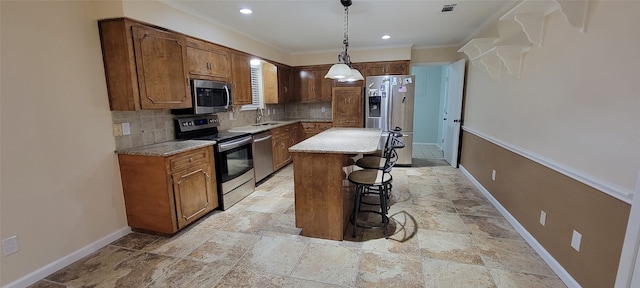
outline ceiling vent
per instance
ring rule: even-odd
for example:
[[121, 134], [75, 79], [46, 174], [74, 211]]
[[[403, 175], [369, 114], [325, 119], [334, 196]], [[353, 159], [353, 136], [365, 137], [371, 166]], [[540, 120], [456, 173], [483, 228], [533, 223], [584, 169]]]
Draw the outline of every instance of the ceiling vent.
[[445, 5], [444, 5], [441, 11], [442, 12], [452, 12], [456, 6], [458, 4], [447, 4]]

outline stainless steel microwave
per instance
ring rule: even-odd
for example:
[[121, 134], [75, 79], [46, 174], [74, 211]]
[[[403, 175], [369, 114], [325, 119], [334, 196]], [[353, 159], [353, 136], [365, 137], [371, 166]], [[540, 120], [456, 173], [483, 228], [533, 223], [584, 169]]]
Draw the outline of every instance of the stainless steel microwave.
[[218, 81], [194, 79], [190, 79], [190, 84], [193, 103], [193, 108], [187, 109], [180, 109], [172, 110], [172, 114], [194, 114], [196, 115], [230, 111], [232, 108], [232, 91], [230, 85], [224, 82]]

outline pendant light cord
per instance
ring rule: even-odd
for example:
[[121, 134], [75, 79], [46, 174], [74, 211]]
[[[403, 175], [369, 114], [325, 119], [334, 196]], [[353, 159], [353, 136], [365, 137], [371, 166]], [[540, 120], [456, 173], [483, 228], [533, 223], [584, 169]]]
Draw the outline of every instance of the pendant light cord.
[[339, 62], [343, 63], [351, 67], [350, 57], [349, 56], [347, 51], [348, 51], [349, 42], [348, 41], [348, 14], [349, 6], [345, 6], [344, 9], [344, 35], [343, 42], [344, 48], [343, 52], [339, 56]]

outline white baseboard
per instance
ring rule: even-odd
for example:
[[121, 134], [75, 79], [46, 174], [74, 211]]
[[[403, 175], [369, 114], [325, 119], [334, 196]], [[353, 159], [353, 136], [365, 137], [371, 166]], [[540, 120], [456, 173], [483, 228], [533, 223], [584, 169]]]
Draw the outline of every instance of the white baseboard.
[[439, 144], [437, 143], [429, 143], [417, 142], [413, 142], [414, 145], [434, 145], [439, 146]]
[[22, 288], [33, 284], [47, 276], [55, 272], [96, 251], [114, 241], [131, 232], [130, 226], [116, 231], [67, 255], [48, 264], [14, 281], [4, 286], [3, 288]]
[[459, 168], [465, 175], [483, 194], [509, 222], [525, 240], [541, 257], [567, 286], [570, 288], [582, 288], [578, 283], [561, 265], [519, 222], [490, 194], [488, 190], [481, 185], [461, 164]]

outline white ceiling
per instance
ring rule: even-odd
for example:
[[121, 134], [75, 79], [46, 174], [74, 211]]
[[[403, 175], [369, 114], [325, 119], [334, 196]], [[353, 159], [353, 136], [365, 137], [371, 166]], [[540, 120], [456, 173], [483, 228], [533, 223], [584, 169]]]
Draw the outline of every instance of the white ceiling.
[[[398, 0], [354, 0], [349, 9], [349, 49], [371, 49], [389, 47], [435, 47], [456, 46], [462, 44], [488, 21], [502, 13], [515, 4], [514, 0], [414, 0], [410, 1]], [[338, 0], [293, 0], [281, 1], [259, 0], [163, 0], [167, 4], [191, 14], [207, 19], [212, 22], [291, 54], [299, 54], [342, 50], [344, 8]], [[441, 13], [444, 4], [458, 4], [452, 12]], [[251, 8], [254, 14], [243, 15], [238, 12], [242, 8]], [[386, 40], [380, 39], [383, 34], [390, 34], [392, 39]]]

